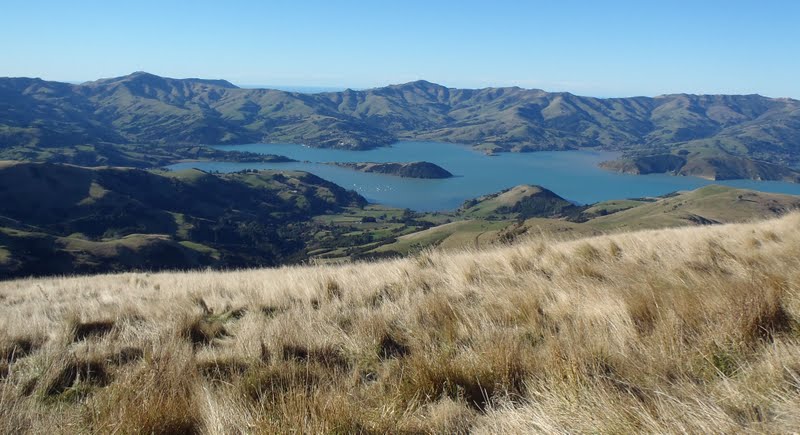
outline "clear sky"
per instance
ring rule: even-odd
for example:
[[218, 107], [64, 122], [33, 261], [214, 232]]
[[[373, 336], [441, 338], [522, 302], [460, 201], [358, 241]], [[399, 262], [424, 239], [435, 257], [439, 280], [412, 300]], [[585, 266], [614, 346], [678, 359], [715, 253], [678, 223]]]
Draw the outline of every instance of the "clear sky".
[[76, 82], [123, 75], [140, 70], [171, 77], [225, 78], [239, 85], [309, 86], [366, 88], [423, 79], [454, 87], [517, 86], [598, 96], [654, 95], [668, 93], [756, 93], [776, 97], [800, 98], [800, 0], [706, 0], [548, 1], [464, 0], [282, 1], [210, 1], [202, 0], [74, 1], [0, 0], [0, 76], [25, 76]]

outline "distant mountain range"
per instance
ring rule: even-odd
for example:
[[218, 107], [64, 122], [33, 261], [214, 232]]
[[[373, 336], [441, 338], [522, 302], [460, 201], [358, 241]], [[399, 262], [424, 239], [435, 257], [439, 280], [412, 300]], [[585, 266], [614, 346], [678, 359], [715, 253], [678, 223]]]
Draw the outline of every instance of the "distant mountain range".
[[318, 147], [367, 149], [409, 139], [454, 142], [472, 145], [489, 152], [579, 149], [586, 147], [624, 152], [624, 158], [607, 167], [633, 173], [666, 172], [715, 178], [739, 178], [799, 180], [799, 173], [787, 168], [800, 162], [800, 101], [751, 95], [678, 95], [603, 99], [517, 88], [454, 89], [423, 81], [366, 90], [307, 94], [264, 89], [242, 89], [224, 80], [172, 79], [139, 72], [130, 75], [76, 85], [29, 78], [0, 78], [0, 158], [47, 160], [54, 155], [65, 161], [63, 149], [75, 154], [85, 147], [124, 145], [166, 146], [266, 142], [292, 142]]

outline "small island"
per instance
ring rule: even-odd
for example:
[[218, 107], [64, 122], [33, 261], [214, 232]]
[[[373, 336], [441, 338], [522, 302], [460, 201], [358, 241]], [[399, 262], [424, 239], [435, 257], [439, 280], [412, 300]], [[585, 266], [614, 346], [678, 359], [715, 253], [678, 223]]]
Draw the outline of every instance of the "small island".
[[453, 177], [453, 174], [438, 165], [428, 162], [423, 162], [395, 163], [353, 162], [334, 162], [328, 164], [364, 172], [378, 173], [408, 178], [433, 179], [441, 179]]

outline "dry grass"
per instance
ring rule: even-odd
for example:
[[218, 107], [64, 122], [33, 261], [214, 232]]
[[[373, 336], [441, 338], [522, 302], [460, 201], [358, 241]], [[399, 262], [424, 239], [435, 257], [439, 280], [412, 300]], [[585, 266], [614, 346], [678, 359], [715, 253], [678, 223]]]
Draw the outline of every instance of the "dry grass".
[[449, 253], [426, 251], [415, 258], [368, 264], [287, 268], [245, 271], [113, 275], [0, 282], [0, 433], [333, 433], [708, 432], [793, 432], [800, 423], [800, 213], [777, 220], [747, 224], [641, 232], [560, 242], [539, 238], [492, 250]]

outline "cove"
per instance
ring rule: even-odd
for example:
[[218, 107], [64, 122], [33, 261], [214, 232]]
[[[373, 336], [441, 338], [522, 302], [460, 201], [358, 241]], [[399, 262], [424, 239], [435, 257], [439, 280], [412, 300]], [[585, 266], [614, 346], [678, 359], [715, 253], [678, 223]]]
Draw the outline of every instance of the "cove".
[[[370, 202], [420, 211], [442, 211], [455, 209], [468, 199], [522, 184], [540, 185], [574, 202], [586, 204], [607, 200], [661, 195], [680, 190], [690, 190], [707, 185], [716, 184], [762, 191], [800, 195], [800, 184], [782, 182], [743, 180], [712, 181], [694, 177], [673, 176], [662, 174], [640, 175], [621, 174], [602, 169], [597, 166], [600, 162], [617, 158], [618, 153], [592, 150], [515, 153], [506, 153], [490, 156], [463, 145], [433, 142], [409, 141], [367, 151], [353, 151], [315, 148], [294, 144], [256, 144], [216, 146], [217, 149], [284, 155], [299, 162], [279, 163], [188, 162], [168, 166], [173, 170], [196, 168], [207, 171], [234, 172], [246, 169], [274, 169], [307, 171], [346, 188], [355, 190]], [[325, 162], [407, 162], [428, 161], [441, 166], [454, 174], [454, 178], [429, 180], [403, 178], [373, 173], [364, 173], [320, 163]]]

